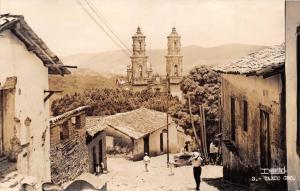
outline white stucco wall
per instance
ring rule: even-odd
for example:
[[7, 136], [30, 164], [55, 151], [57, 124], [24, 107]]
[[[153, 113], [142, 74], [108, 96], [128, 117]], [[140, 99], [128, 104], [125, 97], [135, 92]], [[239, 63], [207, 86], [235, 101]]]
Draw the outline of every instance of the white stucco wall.
[[[24, 44], [9, 31], [1, 32], [0, 41], [0, 66], [1, 70], [0, 75], [0, 83], [3, 85], [7, 77], [17, 76], [17, 83], [15, 93], [15, 116], [10, 116], [15, 119], [16, 134], [21, 143], [24, 147], [19, 155], [17, 164], [18, 172], [23, 174], [37, 177], [41, 181], [50, 181], [50, 162], [49, 158], [50, 140], [49, 126], [48, 122], [49, 114], [49, 102], [44, 103], [43, 99], [45, 98], [44, 90], [48, 90], [48, 71], [39, 58], [31, 52], [28, 52]], [[27, 118], [31, 120], [30, 126], [25, 126], [25, 121]]]
[[297, 153], [296, 149], [297, 121], [297, 112], [296, 108], [297, 104], [296, 95], [297, 97], [297, 70], [296, 47], [297, 47], [296, 40], [297, 40], [296, 33], [297, 28], [300, 24], [300, 1], [287, 1], [286, 4], [286, 70], [286, 90], [287, 94], [286, 105], [286, 114], [287, 151], [288, 175], [294, 177], [296, 181], [289, 181], [288, 186], [289, 190], [292, 191], [300, 189], [300, 157]]

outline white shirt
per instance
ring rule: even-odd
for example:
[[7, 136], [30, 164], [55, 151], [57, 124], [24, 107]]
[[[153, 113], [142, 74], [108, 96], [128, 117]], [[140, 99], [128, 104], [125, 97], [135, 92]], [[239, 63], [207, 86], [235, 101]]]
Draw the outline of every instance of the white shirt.
[[150, 157], [146, 155], [145, 157], [144, 155], [144, 163], [146, 163], [146, 164], [150, 163]]
[[200, 167], [201, 165], [201, 161], [203, 160], [199, 155], [197, 156], [191, 158], [191, 159], [193, 167]]
[[212, 142], [210, 145], [210, 153], [218, 153], [218, 147], [216, 147]]

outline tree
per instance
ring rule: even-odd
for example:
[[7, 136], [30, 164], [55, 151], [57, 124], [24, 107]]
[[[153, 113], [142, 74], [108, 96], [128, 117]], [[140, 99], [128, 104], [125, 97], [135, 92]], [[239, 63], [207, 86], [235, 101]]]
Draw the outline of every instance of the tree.
[[[56, 116], [68, 111], [84, 105], [89, 105], [90, 107], [87, 112], [87, 116], [97, 116], [112, 115], [118, 113], [125, 112], [140, 108], [141, 106], [151, 109], [163, 112], [166, 112], [167, 108], [166, 100], [167, 98], [165, 93], [159, 92], [155, 92], [146, 90], [139, 92], [133, 92], [124, 90], [116, 89], [90, 89], [80, 93], [75, 93], [71, 95], [66, 95], [59, 99], [53, 101], [51, 108], [53, 115]], [[177, 97], [169, 96], [169, 105], [172, 106], [180, 105], [179, 99]]]
[[171, 115], [175, 118], [177, 123], [183, 127], [186, 131], [188, 133], [192, 134], [192, 127], [190, 118], [189, 114], [188, 101], [188, 96], [190, 96], [191, 101], [191, 105], [192, 115], [197, 131], [199, 131], [200, 124], [199, 115], [200, 117], [199, 108], [200, 104], [204, 107], [204, 111], [206, 120], [206, 127], [207, 131], [206, 133], [207, 137], [207, 141], [210, 142], [213, 140], [215, 134], [218, 133], [219, 115], [219, 104], [220, 90], [221, 84], [219, 75], [211, 70], [208, 66], [199, 66], [199, 67], [192, 69], [189, 73], [183, 80], [181, 85], [181, 89], [183, 93], [184, 99], [186, 100], [184, 104], [171, 110]]

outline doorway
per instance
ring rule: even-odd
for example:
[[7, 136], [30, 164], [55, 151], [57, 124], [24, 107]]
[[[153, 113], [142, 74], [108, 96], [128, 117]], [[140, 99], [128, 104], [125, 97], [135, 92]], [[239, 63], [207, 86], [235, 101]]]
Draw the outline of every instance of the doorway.
[[160, 133], [160, 151], [163, 152], [164, 150], [164, 146], [163, 141], [164, 143], [163, 134], [164, 133]]
[[99, 164], [101, 168], [101, 164], [103, 161], [103, 155], [102, 151], [103, 153], [102, 146], [102, 140], [100, 140], [99, 143]]
[[93, 168], [93, 172], [96, 172], [97, 160], [96, 155], [96, 151], [94, 146], [92, 149], [92, 158]]
[[144, 153], [148, 153], [149, 156], [149, 135], [148, 135], [144, 137]]
[[271, 159], [270, 146], [270, 117], [268, 112], [261, 110], [260, 113], [260, 148], [261, 152], [260, 154], [261, 164], [261, 168], [270, 168]]

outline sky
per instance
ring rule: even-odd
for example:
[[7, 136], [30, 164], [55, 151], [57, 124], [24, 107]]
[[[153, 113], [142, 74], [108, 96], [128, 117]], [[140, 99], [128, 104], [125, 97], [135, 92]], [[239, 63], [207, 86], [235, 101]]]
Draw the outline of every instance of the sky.
[[[274, 45], [284, 42], [284, 0], [173, 0], [89, 0], [105, 18], [112, 27], [114, 32], [119, 34], [119, 37], [131, 48], [131, 37], [135, 32], [138, 25], [146, 37], [147, 49], [166, 48], [167, 44], [166, 36], [170, 33], [173, 26], [177, 27], [177, 32], [182, 36], [182, 46], [195, 45], [205, 47], [210, 47], [219, 45], [236, 43], [262, 45]], [[120, 49], [92, 20], [83, 10], [75, 0], [0, 0], [0, 13], [23, 14], [26, 21], [34, 30], [47, 44], [54, 53], [60, 56], [65, 56], [80, 53], [89, 53], [102, 52]], [[85, 0], [78, 0], [87, 7]]]

